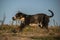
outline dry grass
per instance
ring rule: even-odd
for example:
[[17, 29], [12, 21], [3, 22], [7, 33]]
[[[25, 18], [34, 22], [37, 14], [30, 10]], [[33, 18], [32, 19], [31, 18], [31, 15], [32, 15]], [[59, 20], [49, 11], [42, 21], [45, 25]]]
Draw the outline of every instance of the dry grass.
[[52, 27], [54, 26], [50, 27], [49, 26], [49, 31], [45, 30], [47, 29], [42, 29], [38, 27], [35, 26], [31, 27], [33, 26], [29, 26], [25, 28], [24, 29], [22, 32], [19, 32], [19, 28], [16, 26], [6, 25], [2, 25], [4, 26], [0, 28], [0, 40], [60, 40], [60, 27], [58, 26]]

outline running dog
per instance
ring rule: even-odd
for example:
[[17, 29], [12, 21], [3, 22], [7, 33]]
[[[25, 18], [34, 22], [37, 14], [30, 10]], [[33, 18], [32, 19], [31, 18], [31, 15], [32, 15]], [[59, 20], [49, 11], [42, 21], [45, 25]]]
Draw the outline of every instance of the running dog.
[[14, 20], [20, 20], [21, 21], [20, 30], [20, 31], [24, 30], [22, 29], [26, 27], [26, 25], [33, 24], [37, 24], [38, 26], [39, 27], [48, 29], [49, 19], [54, 16], [54, 14], [51, 10], [47, 10], [51, 13], [53, 14], [50, 16], [47, 15], [43, 13], [39, 13], [34, 15], [28, 15], [21, 12], [15, 13], [17, 14], [13, 17], [11, 18]]

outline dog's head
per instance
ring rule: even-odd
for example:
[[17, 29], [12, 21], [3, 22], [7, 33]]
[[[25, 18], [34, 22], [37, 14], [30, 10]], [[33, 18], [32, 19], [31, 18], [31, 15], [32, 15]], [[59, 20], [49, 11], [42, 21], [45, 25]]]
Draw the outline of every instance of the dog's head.
[[22, 13], [23, 12], [20, 12], [16, 13], [17, 14], [13, 17], [12, 18], [13, 20], [17, 20], [24, 21], [25, 19], [26, 14]]

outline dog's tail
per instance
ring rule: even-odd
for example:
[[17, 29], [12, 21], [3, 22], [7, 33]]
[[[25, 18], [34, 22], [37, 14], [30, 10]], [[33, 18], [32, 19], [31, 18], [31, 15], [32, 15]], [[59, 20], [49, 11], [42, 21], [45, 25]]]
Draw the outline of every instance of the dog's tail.
[[54, 15], [54, 14], [51, 10], [47, 10], [51, 13], [52, 13], [52, 15], [48, 17], [53, 17]]

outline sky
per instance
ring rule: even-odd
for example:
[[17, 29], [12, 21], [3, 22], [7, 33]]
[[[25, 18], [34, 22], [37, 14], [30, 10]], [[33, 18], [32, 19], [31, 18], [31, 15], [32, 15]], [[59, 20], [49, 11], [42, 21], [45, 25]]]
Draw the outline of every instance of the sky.
[[33, 15], [39, 13], [43, 13], [48, 15], [52, 15], [51, 14], [48, 10], [49, 9], [53, 11], [54, 13], [54, 17], [50, 18], [49, 26], [50, 25], [54, 25], [53, 19], [54, 21], [55, 19], [55, 21], [59, 26], [60, 24], [60, 0], [0, 0], [0, 20], [3, 20], [4, 14], [6, 15], [6, 18], [4, 23], [6, 24], [10, 24], [12, 20], [12, 17], [19, 11], [23, 12], [24, 13], [29, 15]]

